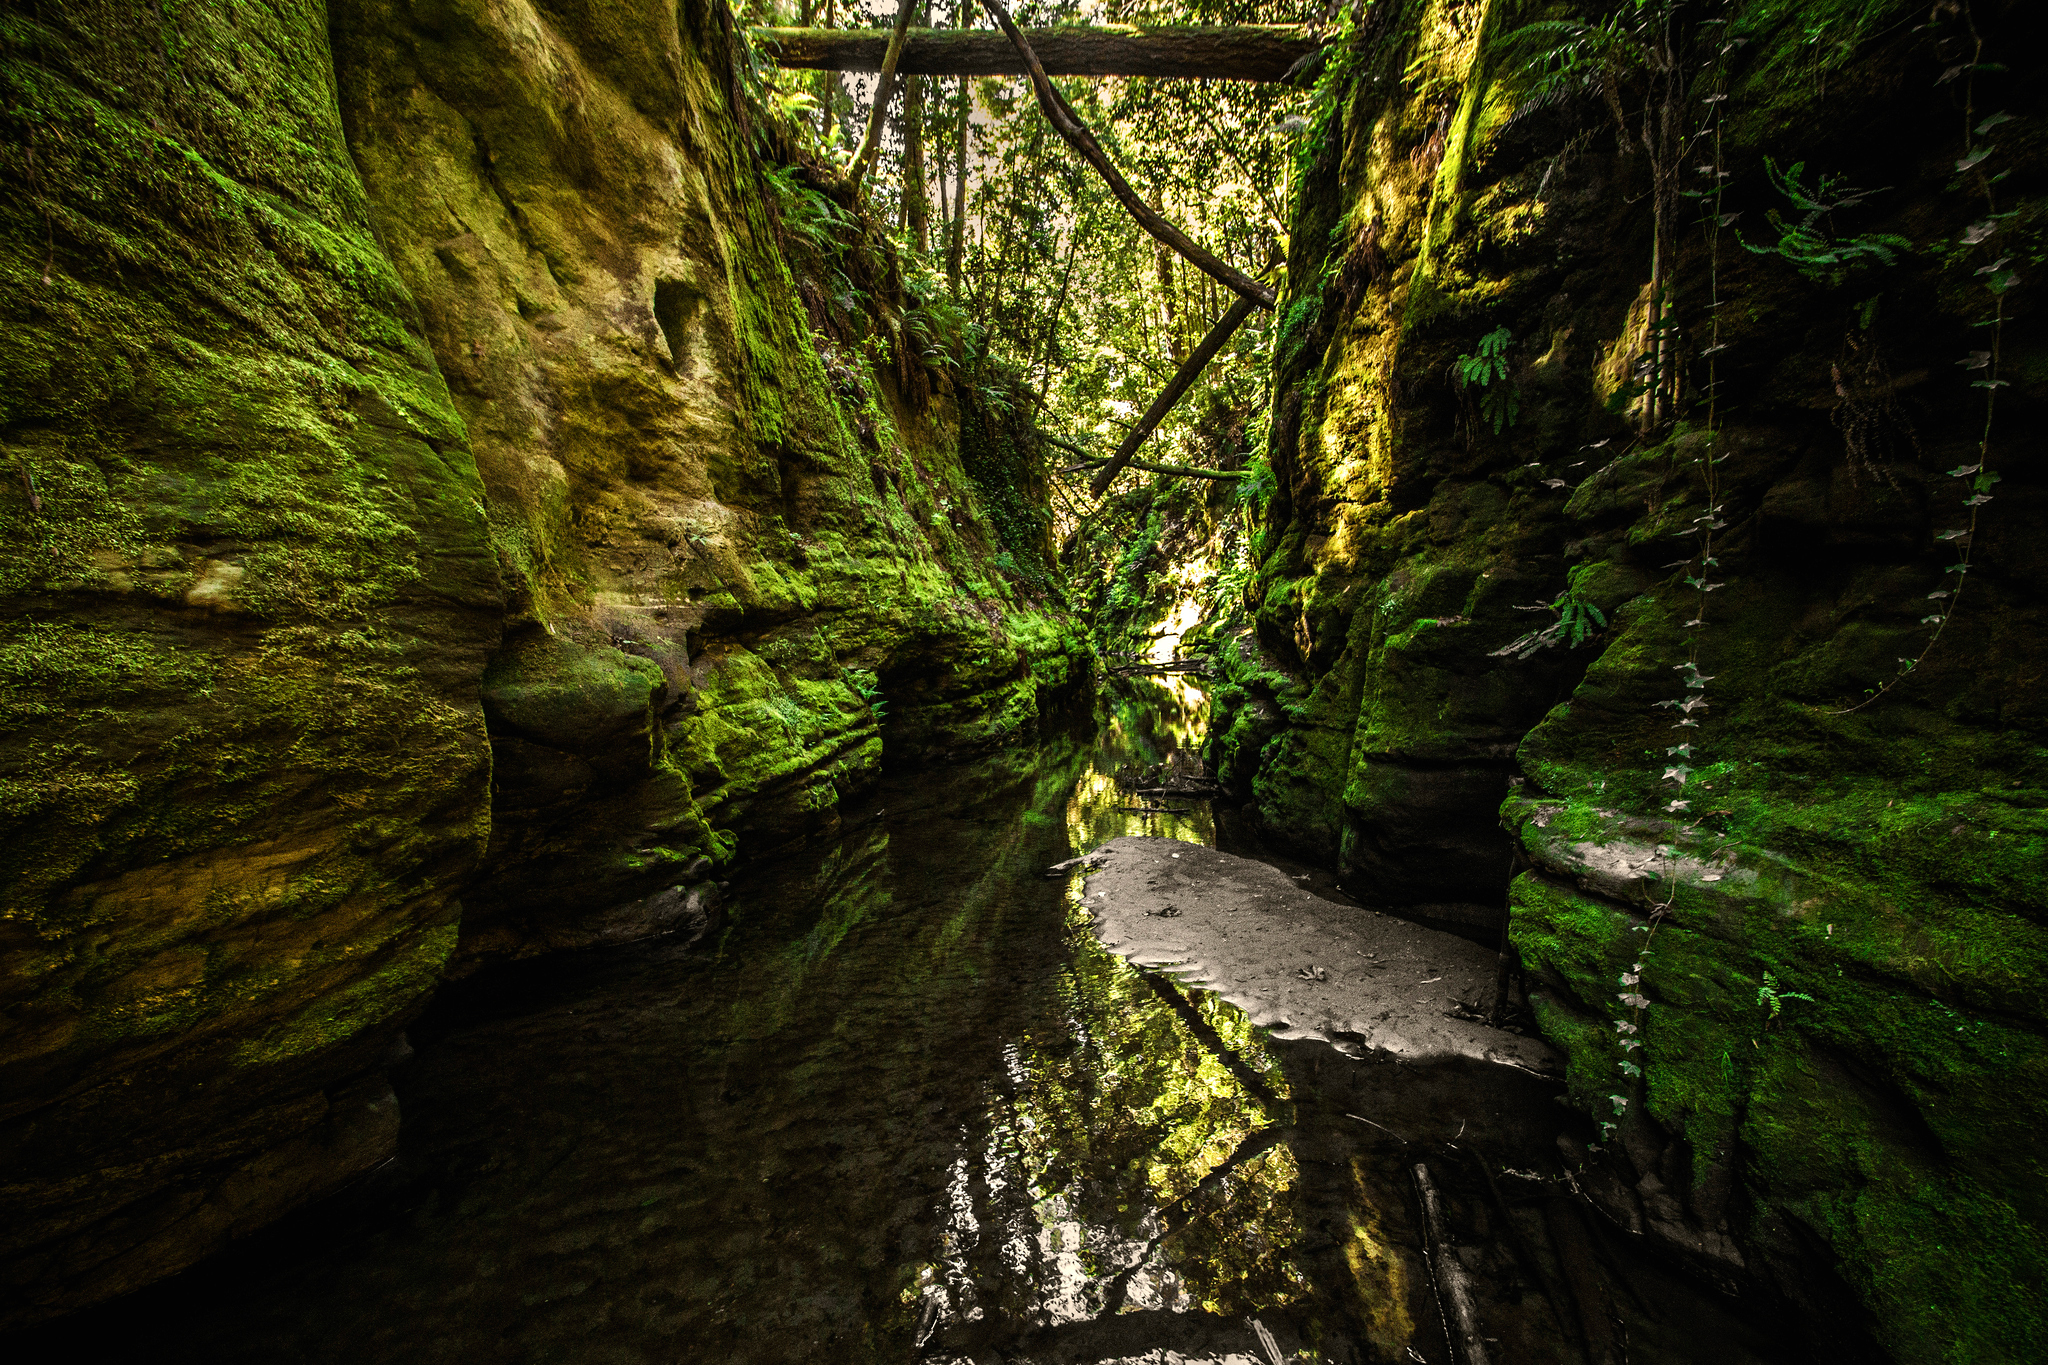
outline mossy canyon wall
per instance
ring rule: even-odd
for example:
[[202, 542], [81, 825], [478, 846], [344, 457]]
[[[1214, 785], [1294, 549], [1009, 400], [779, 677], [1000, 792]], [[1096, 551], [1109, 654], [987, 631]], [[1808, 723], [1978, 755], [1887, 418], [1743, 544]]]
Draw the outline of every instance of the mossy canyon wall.
[[[1416, 0], [1360, 10], [1358, 57], [1325, 77], [1300, 192], [1270, 451], [1280, 486], [1261, 527], [1253, 624], [1227, 641], [1211, 759], [1275, 838], [1338, 868], [1361, 896], [1442, 919], [1497, 926], [1503, 900], [1535, 1020], [1570, 1056], [1570, 1100], [1601, 1138], [1575, 1178], [1616, 1221], [1711, 1276], [1781, 1297], [1813, 1324], [1812, 1356], [2011, 1362], [2042, 1358], [2048, 1043], [2048, 714], [2043, 701], [2048, 504], [2039, 439], [2048, 369], [2033, 280], [2048, 249], [2040, 55], [2023, 5], [1737, 4], [1688, 8], [1681, 132], [1661, 300], [1649, 293], [1656, 198], [1639, 66], [1552, 100], [1504, 53], [1518, 25], [1601, 7]], [[1811, 216], [1771, 184], [1775, 170], [1878, 190]], [[1663, 335], [1665, 414], [1635, 381]], [[1833, 253], [1787, 239], [1803, 219]]]
[[0, 844], [6, 1057], [0, 1076], [0, 1301], [11, 1324], [89, 1303], [172, 1272], [386, 1158], [398, 1119], [382, 1070], [437, 983], [487, 960], [701, 924], [720, 867], [831, 827], [837, 802], [893, 760], [975, 749], [1026, 733], [1087, 654], [1044, 589], [1043, 466], [1026, 430], [995, 414], [912, 339], [910, 296], [879, 238], [851, 248], [863, 294], [827, 302], [778, 216], [777, 134], [735, 89], [729, 20], [721, 7], [556, 0], [88, 2], [0, 7], [2, 336], [0, 340]]

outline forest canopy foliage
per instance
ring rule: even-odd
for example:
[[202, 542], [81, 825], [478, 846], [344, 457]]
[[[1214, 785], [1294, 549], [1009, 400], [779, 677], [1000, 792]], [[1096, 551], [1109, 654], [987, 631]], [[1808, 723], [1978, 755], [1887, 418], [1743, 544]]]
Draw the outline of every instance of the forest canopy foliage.
[[[1042, 116], [1026, 77], [906, 76], [890, 103], [882, 154], [865, 179], [868, 203], [893, 224], [918, 290], [944, 296], [931, 308], [961, 340], [963, 357], [985, 380], [1005, 371], [1036, 407], [1035, 422], [1077, 456], [1108, 457], [1234, 299], [1232, 293], [1149, 237]], [[1173, 79], [1073, 78], [1055, 83], [1140, 196], [1225, 264], [1276, 287], [1288, 253], [1287, 216], [1295, 144], [1306, 125], [1307, 91], [1288, 84]], [[1262, 308], [1232, 338], [1144, 447], [1147, 461], [1236, 469], [1259, 445], [1276, 319]], [[772, 101], [799, 131], [806, 153], [826, 165], [847, 165], [865, 125], [877, 82], [873, 75], [776, 69], [759, 65]], [[1325, 16], [1315, 4], [1210, 0], [1170, 5], [1057, 1], [1015, 7], [1016, 22], [1028, 28], [1078, 24], [1304, 24]], [[741, 7], [740, 22], [749, 27], [888, 28], [898, 13], [886, 0], [768, 0]], [[938, 0], [914, 11], [916, 27], [994, 29], [981, 5]]]

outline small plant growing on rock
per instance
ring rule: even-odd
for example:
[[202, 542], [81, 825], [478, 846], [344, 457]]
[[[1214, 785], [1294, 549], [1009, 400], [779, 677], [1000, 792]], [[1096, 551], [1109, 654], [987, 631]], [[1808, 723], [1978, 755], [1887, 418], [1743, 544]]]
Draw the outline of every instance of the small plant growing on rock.
[[1769, 157], [1763, 159], [1768, 180], [1803, 215], [1794, 221], [1775, 208], [1765, 215], [1780, 239], [1774, 244], [1756, 245], [1737, 237], [1751, 253], [1775, 255], [1785, 259], [1810, 280], [1838, 285], [1851, 269], [1873, 265], [1893, 265], [1913, 248], [1908, 240], [1895, 234], [1875, 233], [1840, 238], [1834, 234], [1832, 215], [1856, 207], [1885, 190], [1859, 190], [1849, 186], [1841, 177], [1818, 173], [1812, 187], [1804, 183], [1805, 162], [1797, 162], [1783, 170]]
[[871, 670], [860, 668], [846, 668], [842, 674], [848, 685], [868, 708], [873, 718], [878, 724], [885, 718], [887, 703], [882, 694], [878, 675]]
[[1775, 975], [1767, 970], [1763, 975], [1757, 991], [1757, 1004], [1769, 1010], [1765, 1026], [1767, 1030], [1778, 1020], [1786, 1001], [1793, 1000], [1816, 1003], [1815, 998], [1807, 993], [1782, 990]]
[[1519, 606], [1515, 610], [1553, 612], [1555, 619], [1539, 629], [1529, 632], [1499, 649], [1490, 652], [1490, 657], [1512, 656], [1517, 662], [1526, 660], [1542, 649], [1561, 644], [1576, 648], [1607, 625], [1606, 617], [1595, 604], [1576, 597], [1573, 590], [1569, 589], [1550, 602]]
[[1477, 353], [1461, 354], [1454, 363], [1453, 370], [1460, 390], [1480, 389], [1480, 407], [1482, 418], [1488, 421], [1496, 435], [1515, 423], [1519, 414], [1519, 389], [1508, 380], [1508, 363], [1504, 355], [1512, 340], [1512, 332], [1502, 325], [1479, 339]]

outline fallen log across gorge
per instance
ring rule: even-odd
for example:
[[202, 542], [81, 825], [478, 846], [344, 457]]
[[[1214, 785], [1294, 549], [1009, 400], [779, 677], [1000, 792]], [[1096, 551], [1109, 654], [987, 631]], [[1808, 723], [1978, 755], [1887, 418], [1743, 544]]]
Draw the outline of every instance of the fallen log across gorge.
[[[1041, 111], [1055, 130], [1098, 174], [1111, 193], [1146, 233], [1237, 295], [1230, 309], [1213, 325], [1162, 392], [1090, 481], [1091, 494], [1100, 499], [1168, 412], [1192, 384], [1213, 357], [1256, 309], [1273, 310], [1277, 299], [1276, 288], [1241, 271], [1198, 244], [1136, 193], [1056, 87], [1029, 37], [1018, 26], [1001, 0], [981, 0], [982, 6], [997, 23], [1029, 79]], [[890, 33], [876, 69], [883, 73], [876, 99], [877, 111], [887, 104], [890, 82], [896, 71], [916, 72], [919, 68], [902, 64], [910, 44], [904, 21], [909, 13], [906, 0], [896, 29]], [[853, 174], [857, 185], [862, 164], [857, 161]], [[871, 119], [870, 133], [880, 126]]]
[[[1204, 26], [1115, 25], [1022, 29], [1046, 75], [1170, 77], [1275, 82], [1285, 80], [1323, 47], [1325, 40], [1309, 27], [1292, 25]], [[1030, 73], [1028, 62], [1003, 32], [985, 29], [910, 29], [904, 39], [896, 69], [901, 74], [965, 76], [1021, 75]], [[748, 31], [753, 42], [779, 66], [795, 69], [871, 72], [883, 69], [892, 34], [890, 29], [861, 30], [761, 27]]]

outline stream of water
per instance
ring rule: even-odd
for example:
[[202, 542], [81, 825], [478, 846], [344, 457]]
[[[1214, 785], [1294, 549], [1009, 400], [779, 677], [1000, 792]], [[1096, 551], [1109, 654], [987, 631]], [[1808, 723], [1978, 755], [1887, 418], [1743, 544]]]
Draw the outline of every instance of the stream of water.
[[892, 778], [850, 810], [836, 840], [783, 858], [732, 887], [726, 925], [698, 945], [640, 945], [504, 970], [448, 993], [412, 1032], [417, 1055], [394, 1075], [406, 1118], [400, 1158], [357, 1191], [171, 1283], [61, 1326], [71, 1353], [124, 1341], [166, 1361], [441, 1362], [1141, 1361], [1414, 1360], [1451, 1365], [1414, 1229], [1408, 1171], [1425, 1151], [1438, 1163], [1502, 1360], [1576, 1361], [1613, 1352], [1618, 1329], [1625, 1360], [1738, 1361], [1774, 1358], [1766, 1335], [1599, 1233], [1555, 1240], [1556, 1198], [1510, 1174], [1539, 1160], [1563, 1121], [1550, 1087], [1516, 1076], [1415, 1075], [1342, 1057], [1323, 1043], [1270, 1041], [1226, 1003], [1143, 974], [1100, 946], [1068, 880], [1045, 876], [1047, 866], [1125, 832], [1215, 841], [1212, 812], [1144, 816], [1117, 780], [1191, 752], [1206, 717], [1201, 694], [1186, 684], [1137, 681], [1106, 697], [1096, 727], [961, 768]]

